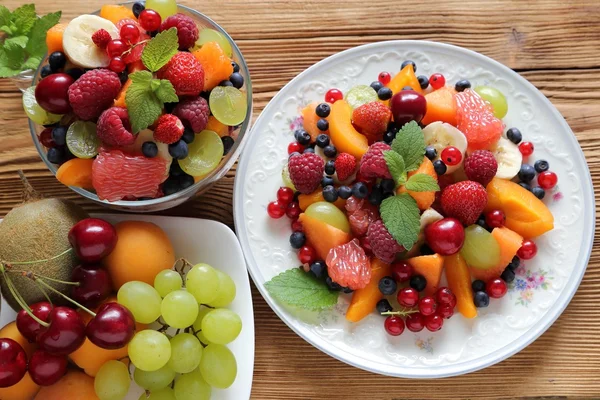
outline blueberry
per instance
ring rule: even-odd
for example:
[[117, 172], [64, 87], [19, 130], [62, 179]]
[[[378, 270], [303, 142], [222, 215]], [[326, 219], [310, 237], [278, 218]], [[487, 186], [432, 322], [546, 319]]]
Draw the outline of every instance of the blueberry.
[[316, 145], [321, 148], [324, 148], [329, 145], [330, 141], [330, 139], [328, 135], [324, 134], [319, 134], [316, 139]]
[[139, 18], [140, 13], [145, 9], [145, 8], [144, 4], [140, 2], [137, 2], [133, 4], [132, 9], [133, 13], [136, 18]]
[[519, 144], [522, 140], [522, 135], [519, 129], [513, 127], [513, 128], [508, 129], [506, 133], [508, 139], [515, 144]]
[[41, 70], [40, 73], [41, 78], [44, 78], [52, 74], [52, 70], [50, 66], [48, 65], [44, 65]]
[[391, 89], [387, 87], [383, 87], [377, 91], [378, 97], [381, 100], [388, 100], [392, 97], [393, 93]]
[[218, 85], [218, 86], [229, 87], [233, 87], [233, 83], [229, 80], [222, 80]]
[[514, 281], [515, 277], [515, 272], [509, 268], [507, 267], [503, 272], [501, 275], [501, 279], [505, 281], [506, 283], [510, 283]]
[[229, 80], [235, 88], [240, 89], [243, 87], [244, 83], [244, 78], [239, 72], [235, 72], [230, 75]]
[[334, 181], [332, 177], [328, 176], [326, 176], [322, 178], [321, 183], [322, 187], [324, 188], [328, 186], [332, 186], [334, 185]]
[[306, 241], [306, 238], [303, 232], [293, 232], [290, 236], [289, 241], [292, 248], [299, 249], [303, 247]]
[[380, 185], [384, 193], [394, 193], [396, 188], [396, 184], [394, 180], [392, 179], [383, 179], [380, 183]]
[[60, 146], [64, 146], [66, 143], [66, 141], [67, 127], [62, 126], [58, 126], [54, 128], [53, 129], [51, 135], [55, 143]]
[[193, 178], [191, 175], [185, 174], [179, 177], [179, 181], [181, 189], [185, 189], [195, 184], [194, 176]]
[[392, 311], [393, 309], [388, 300], [386, 299], [381, 299], [381, 300], [377, 302], [376, 306], [377, 312], [381, 313], [388, 312]]
[[330, 160], [325, 163], [325, 165], [324, 170], [327, 175], [333, 175], [335, 172], [335, 162], [334, 160]]
[[455, 90], [458, 92], [462, 92], [467, 89], [471, 88], [471, 82], [465, 79], [463, 79], [458, 81], [457, 81], [455, 85]]
[[354, 290], [348, 287], [343, 287], [342, 289], [343, 293], [348, 294], [353, 293], [354, 291]]
[[179, 179], [173, 177], [169, 177], [163, 184], [162, 189], [165, 196], [167, 196], [175, 193], [181, 190], [180, 183]]
[[531, 191], [537, 198], [541, 200], [542, 199], [545, 197], [545, 193], [546, 194], [544, 189], [540, 187], [533, 187]]
[[389, 122], [387, 127], [387, 131], [390, 132], [392, 132], [394, 135], [395, 136], [399, 130], [399, 127], [393, 122]]
[[439, 160], [434, 161], [433, 163], [434, 169], [437, 175], [440, 176], [445, 174], [447, 170], [447, 166], [446, 165], [443, 161], [438, 159]]
[[56, 147], [48, 149], [47, 154], [47, 160], [54, 164], [60, 164], [65, 161], [65, 152], [63, 147]]
[[121, 84], [125, 84], [129, 78], [129, 74], [127, 70], [125, 70], [120, 73], [119, 72], [119, 77]]
[[336, 189], [333, 185], [328, 185], [324, 187], [322, 191], [323, 197], [327, 202], [331, 202], [331, 203], [335, 202], [338, 198], [338, 194]]
[[336, 291], [340, 291], [342, 288], [342, 287], [331, 279], [332, 278], [328, 276], [326, 279], [326, 283], [330, 290]]
[[421, 275], [413, 275], [410, 279], [409, 283], [412, 288], [419, 292], [423, 291], [427, 285], [427, 282], [425, 278]]
[[534, 164], [535, 171], [539, 173], [541, 173], [546, 171], [549, 169], [549, 165], [548, 161], [544, 160], [537, 160]]
[[529, 191], [533, 190], [532, 189], [532, 188], [528, 183], [524, 182], [519, 182], [518, 184], [522, 187], [528, 190]]
[[436, 253], [426, 244], [422, 244], [419, 250], [419, 251], [421, 255], [432, 255]]
[[367, 197], [368, 193], [368, 188], [366, 184], [362, 182], [358, 182], [353, 185], [352, 190], [352, 195], [357, 198], [360, 199]]
[[437, 156], [437, 151], [434, 147], [430, 146], [427, 146], [425, 149], [425, 155], [429, 160], [433, 161]]
[[309, 133], [304, 130], [305, 129], [299, 128], [301, 129], [297, 129], [294, 133], [294, 138], [301, 144], [305, 146], [309, 144], [311, 140], [311, 137]]
[[387, 131], [383, 136], [383, 141], [388, 144], [391, 145], [396, 136], [396, 132]]
[[321, 118], [326, 118], [329, 116], [331, 109], [329, 104], [327, 103], [321, 103], [315, 108], [316, 115], [320, 117]]
[[375, 92], [377, 92], [382, 88], [385, 86], [380, 82], [378, 81], [373, 81], [370, 85], [371, 88], [375, 90]]
[[397, 285], [394, 279], [390, 276], [385, 276], [379, 280], [378, 287], [380, 291], [383, 295], [391, 295], [395, 293], [397, 289]]
[[415, 90], [410, 86], [406, 86], [401, 89], [402, 91], [409, 90]]
[[329, 128], [329, 123], [326, 119], [322, 118], [317, 121], [317, 128], [321, 131], [327, 131]]
[[62, 52], [58, 51], [54, 51], [56, 52], [51, 53], [48, 59], [48, 62], [53, 72], [56, 72], [65, 66], [67, 60], [66, 55]]
[[236, 62], [232, 60], [231, 63], [231, 64], [233, 68], [233, 72], [236, 73], [234, 72], [238, 72], [240, 71], [240, 67], [239, 66]]
[[184, 130], [184, 132], [181, 138], [185, 143], [189, 144], [193, 142], [195, 138], [195, 134], [192, 129], [191, 129], [187, 127]]
[[174, 158], [179, 160], [180, 159], [186, 158], [188, 154], [188, 145], [182, 140], [180, 140], [168, 146], [170, 156]]
[[310, 147], [306, 147], [303, 152], [303, 154], [306, 153], [315, 153], [315, 152], [314, 148]]
[[417, 67], [414, 61], [410, 60], [405, 60], [401, 65], [401, 70], [402, 70], [408, 65], [412, 65], [413, 67], [413, 71], [415, 72], [417, 71]]
[[370, 203], [376, 206], [379, 206], [383, 200], [383, 192], [382, 192], [380, 187], [378, 186], [374, 186], [372, 192], [369, 194], [368, 199]]
[[480, 280], [474, 280], [472, 283], [472, 288], [473, 292], [485, 291], [486, 285], [484, 281]]
[[480, 217], [476, 222], [476, 224], [480, 226], [485, 229], [485, 230], [490, 231], [490, 230], [486, 223], [485, 218], [486, 217]]
[[427, 76], [421, 75], [417, 77], [417, 78], [420, 85], [421, 89], [427, 89], [429, 86], [429, 80]]
[[339, 197], [345, 200], [346, 200], [352, 196], [353, 190], [348, 186], [340, 186], [338, 189], [338, 193]]
[[324, 147], [323, 151], [326, 157], [333, 158], [337, 155], [337, 149], [332, 145], [330, 144]]
[[169, 176], [174, 176], [176, 177], [184, 174], [186, 173], [182, 170], [177, 161], [173, 161], [171, 164], [169, 174], [171, 175]]
[[515, 271], [520, 265], [520, 259], [518, 256], [514, 256], [510, 263], [509, 263], [507, 267], [513, 271]]
[[484, 308], [488, 306], [490, 301], [488, 294], [483, 291], [477, 291], [474, 295], [474, 303], [477, 308]]
[[156, 157], [158, 153], [158, 149], [157, 144], [151, 141], [147, 141], [142, 144], [142, 152], [145, 157], [152, 158]]
[[518, 177], [521, 181], [525, 182], [529, 182], [533, 180], [534, 178], [536, 173], [534, 167], [528, 164], [522, 164], [520, 169], [518, 173]]
[[326, 273], [326, 266], [324, 262], [325, 261], [314, 261], [310, 266], [310, 271], [315, 277], [320, 279], [324, 277]]

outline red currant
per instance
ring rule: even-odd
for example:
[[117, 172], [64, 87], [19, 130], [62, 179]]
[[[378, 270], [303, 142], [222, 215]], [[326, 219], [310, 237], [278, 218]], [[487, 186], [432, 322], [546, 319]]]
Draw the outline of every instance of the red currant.
[[387, 72], [383, 71], [385, 72], [381, 72], [378, 76], [378, 81], [385, 86], [386, 85], [391, 81], [391, 75]]
[[423, 330], [424, 326], [424, 318], [422, 314], [420, 313], [410, 313], [406, 318], [406, 326], [409, 331], [414, 332], [419, 332]]
[[121, 40], [119, 39], [112, 39], [108, 44], [106, 50], [108, 55], [112, 58], [121, 56], [123, 53], [129, 49], [129, 46]]
[[447, 287], [440, 287], [437, 291], [435, 296], [437, 301], [440, 305], [445, 304], [449, 305], [453, 308], [455, 307], [456, 303], [457, 302], [456, 297], [451, 290]]
[[149, 32], [151, 32], [159, 29], [162, 21], [161, 17], [159, 13], [153, 10], [149, 9], [145, 9], [140, 13], [139, 18], [139, 22], [142, 28]]
[[332, 104], [339, 100], [343, 100], [343, 93], [338, 89], [333, 88], [329, 90], [328, 90], [325, 95], [325, 101]]
[[485, 220], [487, 225], [491, 228], [501, 227], [505, 225], [506, 217], [503, 211], [499, 210], [493, 210], [488, 212], [485, 216]]
[[452, 166], [458, 165], [462, 160], [462, 152], [454, 146], [449, 146], [444, 149], [441, 153], [441, 158], [443, 162], [447, 165]]
[[521, 153], [524, 157], [526, 157], [530, 155], [534, 152], [534, 147], [533, 143], [529, 142], [521, 142], [518, 146], [519, 149]]
[[517, 251], [517, 255], [520, 259], [527, 260], [532, 259], [537, 253], [537, 247], [535, 243], [531, 240], [528, 240], [528, 239], [523, 241], [521, 248]]
[[291, 188], [287, 187], [280, 187], [277, 192], [277, 199], [281, 204], [285, 204], [286, 205], [293, 201], [294, 196], [294, 192]]
[[425, 326], [429, 331], [433, 332], [438, 331], [442, 328], [443, 324], [443, 318], [438, 314], [431, 314], [433, 315], [426, 316], [425, 319]]
[[442, 318], [447, 319], [451, 318], [454, 314], [454, 307], [453, 307], [449, 304], [442, 304], [438, 306], [437, 312]]
[[304, 150], [304, 146], [302, 145], [298, 142], [293, 142], [288, 145], [288, 154], [293, 154], [291, 153], [297, 152], [302, 153]]
[[499, 278], [495, 278], [487, 282], [486, 287], [486, 291], [490, 298], [502, 298], [507, 292], [507, 285], [503, 280]]
[[444, 76], [439, 73], [435, 73], [430, 76], [429, 81], [431, 87], [435, 90], [439, 89], [444, 86], [446, 81]]
[[291, 202], [287, 205], [286, 210], [286, 214], [290, 219], [294, 220], [298, 218], [301, 212], [301, 210], [298, 203], [296, 202]]
[[425, 316], [428, 316], [435, 313], [437, 308], [437, 304], [433, 297], [429, 296], [427, 296], [420, 299], [418, 306], [420, 313]]
[[397, 299], [400, 305], [404, 307], [411, 308], [417, 305], [419, 301], [419, 294], [414, 288], [408, 287], [403, 289], [398, 292]]
[[385, 319], [384, 326], [387, 333], [392, 336], [398, 336], [402, 334], [405, 328], [405, 324], [403, 320], [398, 316], [392, 315], [394, 316], [389, 316]]
[[414, 272], [413, 266], [406, 262], [402, 261], [392, 265], [392, 275], [395, 280], [400, 283], [409, 281]]
[[42, 131], [38, 137], [39, 142], [45, 147], [48, 148], [52, 148], [57, 146], [53, 139], [52, 138], [52, 128], [47, 128]]
[[278, 219], [282, 217], [285, 213], [285, 207], [277, 201], [274, 201], [269, 203], [267, 207], [267, 211], [269, 216], [274, 219]]
[[293, 232], [303, 232], [303, 228], [302, 223], [298, 220], [296, 219], [292, 221], [291, 227]]
[[120, 73], [124, 71], [126, 67], [126, 65], [124, 61], [123, 61], [121, 57], [115, 57], [113, 58], [112, 58], [109, 64], [109, 69], [114, 72], [116, 73]]
[[140, 36], [140, 32], [137, 26], [132, 24], [124, 24], [120, 29], [120, 35], [121, 39], [127, 43], [132, 44], [136, 44], [139, 40]]
[[546, 190], [551, 189], [555, 187], [558, 179], [556, 174], [550, 171], [546, 171], [539, 174], [537, 180], [538, 178], [538, 183], [540, 187]]
[[298, 254], [298, 258], [302, 264], [310, 264], [315, 261], [317, 256], [314, 248], [310, 246], [304, 246], [299, 250]]

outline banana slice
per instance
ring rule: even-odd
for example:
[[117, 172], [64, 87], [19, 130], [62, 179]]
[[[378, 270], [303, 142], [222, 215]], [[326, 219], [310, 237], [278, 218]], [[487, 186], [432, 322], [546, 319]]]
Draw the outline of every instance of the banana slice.
[[119, 36], [118, 28], [110, 21], [95, 15], [82, 15], [73, 19], [67, 26], [63, 35], [63, 46], [65, 53], [72, 63], [85, 68], [93, 68], [108, 67], [110, 58], [105, 51], [96, 46], [92, 40], [92, 36], [97, 30], [104, 29], [110, 34], [113, 39], [117, 39]]
[[517, 145], [516, 145], [509, 140], [503, 137], [501, 137], [495, 146], [489, 150], [493, 153], [498, 165], [498, 169], [496, 175], [496, 177], [503, 179], [511, 179], [517, 175], [521, 167], [522, 161], [522, 155]]
[[434, 147], [436, 150], [439, 158], [443, 149], [449, 146], [455, 147], [461, 151], [463, 157], [462, 157], [461, 162], [453, 166], [447, 165], [447, 170], [446, 174], [450, 174], [456, 170], [461, 166], [464, 159], [467, 148], [467, 140], [464, 134], [460, 130], [449, 124], [438, 121], [430, 124], [423, 129], [424, 136], [426, 145]]

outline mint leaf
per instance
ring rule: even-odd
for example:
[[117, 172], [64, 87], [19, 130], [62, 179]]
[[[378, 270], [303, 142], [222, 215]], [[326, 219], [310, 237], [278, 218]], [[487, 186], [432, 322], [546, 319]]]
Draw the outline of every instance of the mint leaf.
[[168, 30], [160, 33], [147, 43], [142, 53], [142, 57], [141, 58], [145, 66], [151, 71], [155, 72], [167, 64], [170, 59], [178, 52], [178, 43], [177, 28], [171, 28]]
[[406, 181], [406, 174], [404, 162], [403, 158], [397, 153], [393, 151], [384, 151], [383, 154], [385, 160], [391, 175], [393, 179], [396, 183], [396, 185], [403, 185]]
[[35, 70], [38, 68], [41, 62], [41, 59], [36, 57], [31, 57], [23, 64], [21, 69], [24, 70], [30, 69]]
[[164, 80], [156, 80], [152, 81], [160, 83], [154, 91], [157, 97], [164, 103], [171, 103], [178, 102], [179, 99], [176, 93], [175, 89], [170, 81], [162, 79]]
[[330, 291], [324, 281], [319, 280], [298, 268], [293, 268], [277, 275], [269, 281], [264, 284], [270, 294], [277, 300], [288, 305], [304, 309], [315, 311], [330, 308], [336, 305], [339, 293]]
[[11, 20], [15, 27], [13, 34], [17, 34], [26, 35], [30, 32], [37, 18], [34, 4], [26, 4], [16, 9], [12, 14]]
[[9, 9], [6, 6], [0, 5], [0, 26], [7, 26], [10, 24], [11, 20], [11, 13]]
[[132, 82], [126, 94], [125, 101], [129, 115], [133, 133], [137, 133], [154, 123], [161, 114], [165, 102], [176, 102], [179, 100], [172, 85], [169, 81], [154, 79], [152, 73], [148, 71], [139, 71], [129, 75]]
[[392, 149], [403, 157], [407, 172], [416, 170], [422, 162], [425, 151], [425, 142], [422, 130], [415, 121], [411, 121], [403, 126], [398, 132], [392, 144]]
[[23, 64], [25, 55], [25, 51], [23, 47], [16, 43], [12, 42], [5, 42], [2, 48], [4, 55], [2, 56], [3, 60], [0, 64], [20, 72], [22, 64]]
[[28, 36], [14, 36], [16, 37], [7, 38], [4, 43], [5, 45], [8, 43], [16, 45], [20, 47], [25, 48], [27, 44], [28, 40]]
[[409, 178], [405, 185], [406, 189], [416, 192], [422, 192], [439, 191], [440, 189], [436, 179], [429, 175], [421, 173], [417, 173]]
[[47, 51], [47, 47], [45, 39], [47, 31], [52, 27], [58, 23], [62, 15], [61, 11], [56, 11], [58, 12], [48, 14], [36, 20], [29, 34], [29, 40], [26, 46], [26, 50], [30, 57], [42, 58]]
[[380, 214], [385, 226], [396, 241], [406, 249], [410, 249], [418, 239], [420, 228], [420, 213], [416, 202], [407, 192], [387, 198], [383, 201], [380, 207]]

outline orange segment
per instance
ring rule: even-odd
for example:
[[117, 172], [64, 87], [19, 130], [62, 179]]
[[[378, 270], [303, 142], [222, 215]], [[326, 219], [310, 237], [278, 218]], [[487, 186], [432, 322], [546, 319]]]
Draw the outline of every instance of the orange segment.
[[426, 113], [421, 123], [426, 125], [436, 121], [440, 121], [448, 123], [454, 126], [457, 124], [456, 117], [456, 105], [454, 95], [457, 92], [451, 87], [446, 86], [425, 95], [427, 103]]
[[56, 173], [56, 176], [59, 181], [65, 185], [69, 186], [78, 187], [90, 190], [94, 189], [92, 182], [92, 166], [95, 159], [87, 159], [73, 158], [60, 166]]
[[207, 126], [206, 126], [205, 130], [208, 130], [216, 132], [220, 137], [229, 136], [229, 127], [226, 125], [217, 120], [214, 116], [210, 116], [207, 122]]
[[457, 301], [457, 309], [465, 318], [473, 318], [477, 316], [477, 310], [473, 301], [473, 293], [471, 283], [471, 278], [468, 267], [466, 263], [459, 253], [445, 257], [444, 263], [444, 267], [449, 287], [456, 297]]
[[[306, 131], [310, 134], [312, 142], [315, 141], [318, 135], [323, 133], [325, 134], [329, 134], [329, 130], [325, 131], [318, 130], [317, 123], [321, 118], [315, 113], [316, 107], [321, 103], [317, 102], [313, 102], [308, 105], [302, 109], [303, 122], [303, 126]], [[326, 120], [330, 120], [327, 116]]]
[[[435, 200], [436, 191], [424, 192], [418, 192], [407, 190], [404, 186], [398, 187], [397, 193], [401, 193], [408, 192], [409, 195], [415, 199], [420, 210], [423, 211], [431, 207]], [[426, 174], [432, 176], [437, 182], [437, 175], [434, 168], [433, 163], [426, 157], [424, 157], [423, 161], [417, 170], [408, 173], [408, 178], [409, 178], [416, 174]]]
[[349, 307], [346, 313], [346, 319], [352, 322], [358, 322], [369, 314], [375, 309], [377, 302], [384, 297], [378, 286], [380, 279], [386, 276], [390, 275], [391, 268], [389, 264], [384, 263], [380, 260], [376, 258], [371, 258], [371, 264], [372, 272], [371, 279], [366, 287], [354, 291]]
[[5, 400], [31, 400], [38, 392], [40, 388], [32, 379], [28, 371], [25, 375], [17, 384], [10, 387], [4, 388], [0, 388], [0, 399]]
[[64, 52], [63, 45], [63, 34], [67, 24], [59, 23], [48, 30], [46, 36], [46, 42], [48, 50], [48, 55], [56, 51]]
[[415, 91], [421, 94], [423, 91], [420, 86], [419, 82], [414, 72], [412, 65], [408, 65], [393, 77], [394, 78], [388, 83], [387, 87], [391, 89], [395, 95], [397, 93], [404, 87], [409, 86]]
[[[298, 199], [300, 208], [303, 212], [312, 204], [317, 202], [321, 202], [325, 201], [324, 196], [323, 198], [322, 190], [317, 190], [312, 193], [307, 195], [303, 194], [299, 195]], [[345, 212], [345, 206], [346, 200], [338, 198], [333, 204], [341, 210]]]
[[350, 105], [342, 99], [331, 105], [331, 112], [329, 117], [330, 127], [330, 136], [339, 153], [345, 152], [351, 154], [358, 160], [368, 151], [368, 139], [354, 128], [352, 124], [352, 109]]
[[204, 91], [208, 91], [214, 88], [222, 81], [228, 79], [233, 72], [233, 67], [231, 64], [231, 60], [216, 42], [207, 42], [199, 49], [194, 51], [193, 54], [202, 65], [205, 73], [204, 86]]
[[108, 4], [101, 7], [100, 13], [100, 17], [107, 19], [116, 24], [123, 19], [132, 19], [136, 21], [138, 20], [133, 13], [131, 7], [127, 7], [123, 5], [116, 5]]
[[302, 224], [307, 240], [315, 249], [320, 259], [325, 260], [329, 252], [332, 248], [349, 242], [352, 238], [350, 234], [303, 213], [299, 216], [299, 220]]
[[433, 295], [438, 288], [443, 268], [444, 262], [443, 257], [438, 254], [434, 254], [432, 255], [420, 256], [407, 259], [406, 261], [413, 266], [415, 273], [421, 275], [426, 278], [427, 284], [425, 291], [425, 295]]

